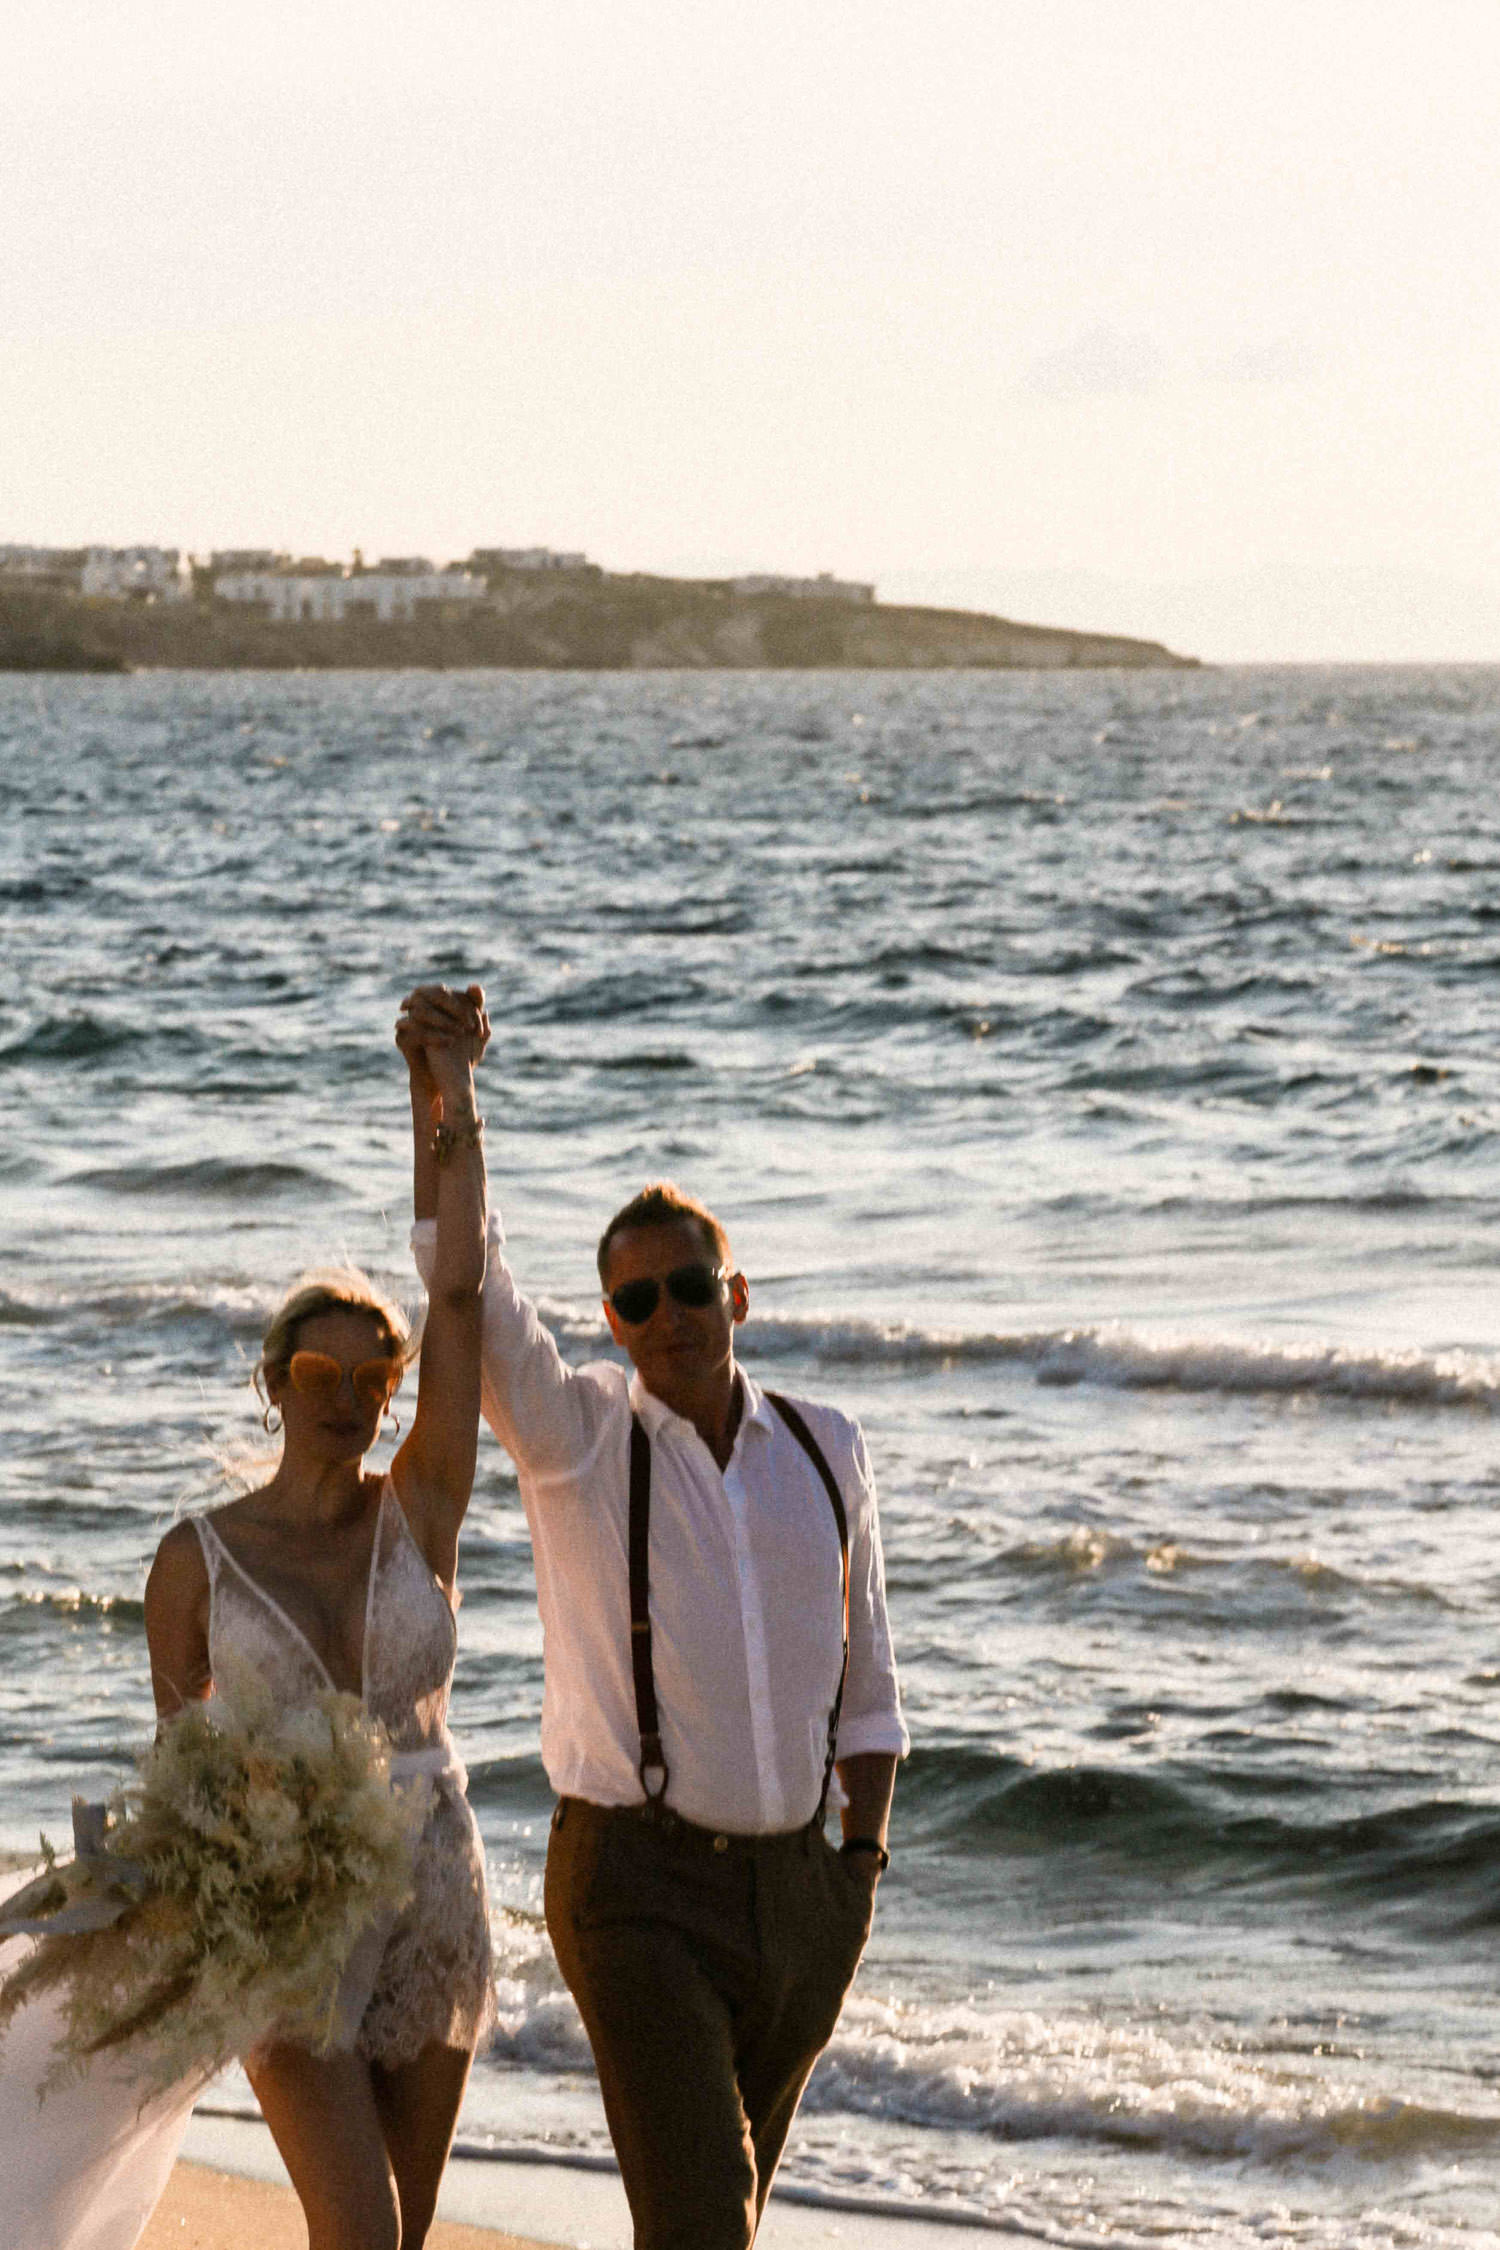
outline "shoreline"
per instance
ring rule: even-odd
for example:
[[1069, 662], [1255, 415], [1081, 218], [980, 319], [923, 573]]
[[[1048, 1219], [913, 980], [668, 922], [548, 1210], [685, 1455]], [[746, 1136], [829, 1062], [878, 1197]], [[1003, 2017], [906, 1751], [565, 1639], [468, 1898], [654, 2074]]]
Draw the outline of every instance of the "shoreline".
[[[618, 2171], [598, 2158], [581, 2165], [560, 2156], [455, 2152], [445, 2174], [428, 2250], [630, 2250], [632, 2230]], [[259, 2119], [212, 2111], [191, 2116], [169, 2187], [141, 2242], [140, 2250], [305, 2250], [305, 2233], [298, 2205], [268, 2130]], [[926, 2216], [880, 2209], [847, 2197], [812, 2204], [793, 2190], [772, 2193], [758, 2239], [758, 2250], [993, 2250], [997, 2237], [1011, 2242], [1043, 2239], [1002, 2218], [986, 2223], [939, 2211]]]

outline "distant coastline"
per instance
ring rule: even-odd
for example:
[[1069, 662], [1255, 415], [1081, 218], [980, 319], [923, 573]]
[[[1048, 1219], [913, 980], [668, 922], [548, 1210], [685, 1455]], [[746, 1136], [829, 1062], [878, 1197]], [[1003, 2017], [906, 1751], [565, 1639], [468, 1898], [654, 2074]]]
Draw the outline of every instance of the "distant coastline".
[[167, 600], [106, 598], [0, 580], [0, 671], [124, 672], [139, 669], [704, 669], [1181, 668], [1197, 664], [1154, 641], [1027, 624], [973, 612], [880, 604], [872, 599], [805, 599], [781, 592], [747, 592], [730, 582], [605, 573], [543, 574], [497, 573], [483, 600], [423, 603], [411, 616], [383, 621], [371, 613], [295, 621], [213, 598]]

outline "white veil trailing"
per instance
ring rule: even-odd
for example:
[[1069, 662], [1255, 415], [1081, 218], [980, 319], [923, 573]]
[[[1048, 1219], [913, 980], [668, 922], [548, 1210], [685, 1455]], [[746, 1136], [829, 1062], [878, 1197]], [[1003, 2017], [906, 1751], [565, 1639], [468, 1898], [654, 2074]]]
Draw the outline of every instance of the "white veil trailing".
[[[57, 2059], [64, 2000], [56, 1990], [34, 1997], [19, 2010], [0, 2039], [0, 2237], [9, 2250], [133, 2250], [166, 2184], [193, 2104], [208, 2081], [198, 2074], [142, 2104], [140, 2084], [124, 2063], [103, 2056], [44, 2096], [41, 2089]], [[21, 1959], [27, 1939], [11, 1939], [0, 1945], [0, 1977]]]

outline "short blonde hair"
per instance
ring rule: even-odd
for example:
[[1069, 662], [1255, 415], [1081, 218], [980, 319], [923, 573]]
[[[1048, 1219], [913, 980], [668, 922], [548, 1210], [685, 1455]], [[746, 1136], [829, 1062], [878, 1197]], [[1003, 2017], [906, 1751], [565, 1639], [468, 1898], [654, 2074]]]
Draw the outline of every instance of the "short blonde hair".
[[264, 1333], [258, 1375], [262, 1379], [285, 1376], [295, 1350], [300, 1329], [308, 1321], [326, 1312], [351, 1311], [368, 1314], [380, 1324], [393, 1354], [406, 1366], [416, 1353], [410, 1321], [398, 1303], [358, 1268], [346, 1267], [305, 1272], [286, 1294]]

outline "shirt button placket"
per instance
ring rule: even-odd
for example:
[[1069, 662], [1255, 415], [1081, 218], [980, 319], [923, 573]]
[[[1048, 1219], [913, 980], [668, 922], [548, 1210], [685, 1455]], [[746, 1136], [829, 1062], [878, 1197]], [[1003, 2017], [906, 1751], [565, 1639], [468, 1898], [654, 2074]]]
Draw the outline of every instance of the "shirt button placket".
[[744, 1639], [761, 1821], [766, 1828], [776, 1828], [782, 1817], [783, 1793], [775, 1762], [775, 1735], [764, 1618], [756, 1572], [749, 1544], [745, 1486], [737, 1462], [722, 1480], [729, 1516]]

